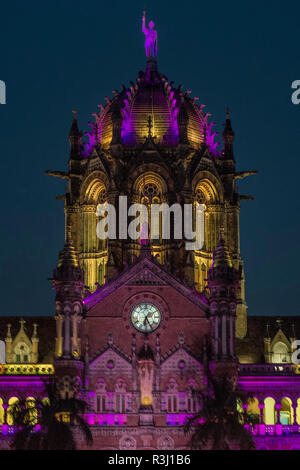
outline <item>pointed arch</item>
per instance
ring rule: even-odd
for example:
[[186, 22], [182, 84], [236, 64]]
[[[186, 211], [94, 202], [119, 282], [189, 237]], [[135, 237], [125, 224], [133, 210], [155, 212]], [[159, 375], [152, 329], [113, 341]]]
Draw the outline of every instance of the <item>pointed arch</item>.
[[193, 177], [192, 184], [192, 190], [195, 199], [197, 191], [202, 191], [202, 192], [206, 199], [206, 202], [210, 204], [224, 204], [224, 191], [223, 186], [220, 180], [214, 175], [208, 171], [200, 171]]
[[105, 201], [107, 197], [107, 191], [109, 187], [109, 181], [105, 173], [99, 170], [95, 170], [86, 177], [81, 186], [80, 193], [80, 200], [81, 204], [97, 204]]

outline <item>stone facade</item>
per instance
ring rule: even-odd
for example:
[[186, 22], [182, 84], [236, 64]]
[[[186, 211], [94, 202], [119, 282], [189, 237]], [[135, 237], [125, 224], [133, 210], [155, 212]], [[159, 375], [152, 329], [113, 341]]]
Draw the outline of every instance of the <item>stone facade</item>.
[[[258, 448], [300, 448], [300, 406], [300, 378], [297, 367], [291, 365], [293, 339], [297, 337], [298, 321], [290, 334], [279, 321], [275, 332], [263, 319], [258, 320], [259, 326], [266, 325], [266, 329], [253, 336], [253, 322], [247, 323], [244, 270], [239, 241], [239, 221], [240, 201], [252, 198], [238, 194], [236, 181], [254, 173], [237, 171], [233, 151], [234, 134], [228, 110], [223, 135], [223, 148], [219, 151], [208, 113], [180, 87], [176, 88], [159, 72], [156, 60], [152, 56], [134, 84], [118, 92], [101, 107], [84, 143], [75, 112], [69, 136], [70, 154], [67, 171], [47, 171], [51, 175], [68, 180], [69, 190], [63, 197], [66, 217], [64, 246], [53, 274], [53, 287], [55, 291], [55, 314], [50, 328], [43, 327], [50, 319], [38, 318], [30, 340], [22, 319], [20, 331], [16, 331], [16, 319], [6, 319], [9, 324], [6, 336], [6, 364], [0, 365], [0, 399], [1, 447], [6, 448], [14, 429], [7, 417], [7, 408], [18, 398], [43, 397], [42, 378], [54, 373], [59, 379], [63, 396], [79, 395], [91, 405], [86, 418], [93, 432], [95, 449], [185, 449], [189, 443], [182, 429], [186, 418], [196, 412], [198, 404], [192, 392], [205, 386], [207, 368], [219, 373], [238, 374], [240, 387], [255, 396], [255, 402], [249, 406], [248, 412], [256, 415], [259, 423], [254, 430]], [[120, 196], [127, 197], [128, 204], [142, 203], [149, 207], [152, 203], [191, 204], [195, 211], [198, 204], [204, 204], [204, 246], [199, 250], [187, 251], [184, 239], [163, 239], [161, 229], [158, 238], [147, 241], [121, 238], [101, 240], [95, 235], [99, 217], [96, 212], [97, 205], [108, 202], [119, 208]], [[78, 435], [79, 448], [86, 448]]]

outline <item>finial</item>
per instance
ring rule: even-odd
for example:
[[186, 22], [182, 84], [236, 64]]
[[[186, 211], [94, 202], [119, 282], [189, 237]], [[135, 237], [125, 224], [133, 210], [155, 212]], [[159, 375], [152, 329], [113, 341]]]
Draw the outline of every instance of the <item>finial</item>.
[[113, 333], [109, 333], [108, 336], [108, 344], [109, 346], [113, 346]]
[[11, 323], [7, 324], [7, 338], [11, 338], [11, 324], [9, 324]]
[[282, 328], [282, 319], [277, 319], [276, 321], [277, 327], [279, 330]]
[[184, 338], [184, 333], [182, 332], [181, 331], [178, 335], [178, 341], [181, 346], [185, 345], [184, 344], [185, 336]]
[[34, 323], [33, 326], [33, 338], [36, 338], [37, 336], [37, 325], [38, 327], [37, 323]]
[[24, 329], [24, 326], [26, 322], [22, 317], [19, 322], [20, 322], [21, 328], [22, 329]]
[[72, 111], [73, 115], [73, 119], [77, 119], [77, 110], [75, 109], [73, 110]]
[[230, 109], [228, 106], [226, 109], [226, 120], [229, 120], [230, 118]]

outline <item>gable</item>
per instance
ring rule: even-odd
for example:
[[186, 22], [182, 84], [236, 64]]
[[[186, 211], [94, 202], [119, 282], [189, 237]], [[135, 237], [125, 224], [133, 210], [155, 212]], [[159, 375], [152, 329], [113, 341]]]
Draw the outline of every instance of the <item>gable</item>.
[[[119, 290], [125, 286], [132, 286], [149, 287], [164, 286], [173, 292], [174, 296], [184, 298], [192, 310], [196, 308], [198, 316], [201, 310], [204, 317], [209, 310], [207, 300], [194, 290], [185, 285], [178, 279], [169, 272], [161, 265], [152, 259], [139, 257], [136, 263], [124, 269], [124, 271], [106, 285], [102, 286], [94, 293], [86, 298], [84, 302], [87, 310], [89, 314], [93, 314], [94, 307], [99, 303]], [[121, 299], [118, 302], [120, 308]], [[181, 304], [184, 302], [181, 299]]]
[[169, 377], [171, 374], [173, 377], [177, 376], [181, 379], [186, 378], [194, 378], [199, 385], [203, 384], [204, 369], [203, 364], [196, 360], [191, 354], [187, 352], [185, 348], [182, 347], [173, 353], [168, 357], [162, 361], [160, 370], [162, 377]]
[[155, 274], [148, 268], [144, 268], [130, 279], [126, 283], [126, 285], [134, 286], [137, 285], [142, 285], [146, 286], [151, 285], [166, 285], [166, 282], [160, 278], [160, 277]]
[[113, 349], [109, 348], [103, 352], [98, 355], [90, 364], [88, 370], [89, 374], [106, 377], [104, 376], [112, 377], [124, 375], [130, 377], [132, 369], [131, 362], [130, 364], [129, 359], [125, 359], [122, 355]]

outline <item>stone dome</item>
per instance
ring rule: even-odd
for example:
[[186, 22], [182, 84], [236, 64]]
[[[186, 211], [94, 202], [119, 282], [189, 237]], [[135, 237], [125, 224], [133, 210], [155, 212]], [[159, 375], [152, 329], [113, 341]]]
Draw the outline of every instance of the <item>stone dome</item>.
[[169, 83], [166, 77], [159, 73], [156, 60], [152, 58], [147, 61], [145, 72], [140, 72], [135, 84], [131, 81], [131, 86], [127, 88], [123, 85], [122, 92], [113, 91], [114, 97], [110, 99], [106, 97], [106, 106], [100, 105], [100, 113], [94, 113], [95, 122], [90, 124], [92, 130], [88, 133], [89, 143], [85, 145], [88, 155], [96, 143], [100, 144], [105, 149], [109, 149], [110, 145], [119, 144], [129, 147], [141, 146], [145, 141], [146, 137], [151, 134], [159, 146], [171, 147], [180, 144], [185, 144], [194, 149], [199, 149], [204, 140], [213, 154], [215, 154], [217, 144], [213, 141], [217, 133], [212, 133], [213, 123], [208, 122], [209, 114], [203, 112], [204, 105], [197, 105], [197, 98], [191, 99], [189, 91], [183, 91], [181, 86], [174, 88], [173, 82]]

